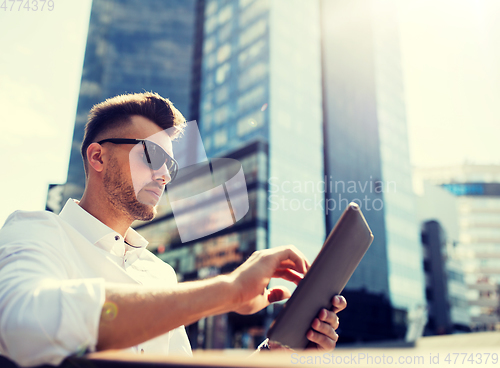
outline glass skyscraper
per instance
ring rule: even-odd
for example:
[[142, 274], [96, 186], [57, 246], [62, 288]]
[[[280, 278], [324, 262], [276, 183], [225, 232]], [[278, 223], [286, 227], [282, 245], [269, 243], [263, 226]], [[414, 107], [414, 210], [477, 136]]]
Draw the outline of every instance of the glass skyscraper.
[[346, 290], [363, 290], [370, 293], [384, 296], [395, 309], [409, 312], [425, 306], [422, 258], [414, 195], [412, 191], [407, 129], [398, 34], [396, 9], [392, 0], [354, 0], [350, 1], [334, 0], [323, 0], [322, 7], [323, 70], [325, 131], [325, 169], [328, 183], [327, 204], [327, 226], [331, 230], [348, 201], [356, 200], [361, 207], [375, 237], [374, 242], [348, 284]]
[[208, 156], [219, 155], [259, 137], [269, 144], [269, 197], [267, 233], [268, 247], [294, 243], [309, 259], [313, 260], [325, 238], [323, 207], [313, 204], [323, 199], [323, 194], [310, 189], [323, 179], [323, 160], [320, 34], [319, 23], [319, 2], [314, 0], [309, 1], [283, 0], [254, 0], [228, 1], [206, 0], [200, 115], [200, 124], [204, 143]]

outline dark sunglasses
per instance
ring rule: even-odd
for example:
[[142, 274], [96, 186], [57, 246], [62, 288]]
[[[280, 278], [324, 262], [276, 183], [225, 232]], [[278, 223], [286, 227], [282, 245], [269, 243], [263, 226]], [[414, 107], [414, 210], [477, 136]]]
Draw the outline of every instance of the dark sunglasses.
[[147, 140], [141, 139], [112, 138], [99, 141], [98, 144], [106, 143], [107, 142], [115, 144], [137, 144], [142, 143], [145, 155], [144, 156], [144, 161], [150, 168], [150, 169], [155, 171], [159, 170], [165, 163], [168, 170], [169, 174], [171, 178], [170, 183], [174, 180], [177, 174], [178, 170], [178, 164], [176, 160], [169, 155], [162, 147], [155, 143]]

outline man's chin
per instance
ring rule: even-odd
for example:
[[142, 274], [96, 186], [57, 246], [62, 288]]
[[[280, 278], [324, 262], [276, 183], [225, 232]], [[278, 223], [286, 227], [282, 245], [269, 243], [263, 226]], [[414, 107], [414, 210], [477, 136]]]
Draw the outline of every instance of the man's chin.
[[133, 202], [135, 203], [128, 206], [129, 212], [135, 220], [146, 221], [151, 221], [156, 217], [157, 213], [157, 203], [150, 198], [138, 198]]
[[144, 204], [141, 203], [143, 207], [143, 210], [139, 216], [136, 216], [138, 220], [145, 221], [150, 221], [154, 219], [156, 217], [157, 213], [157, 209], [156, 205]]

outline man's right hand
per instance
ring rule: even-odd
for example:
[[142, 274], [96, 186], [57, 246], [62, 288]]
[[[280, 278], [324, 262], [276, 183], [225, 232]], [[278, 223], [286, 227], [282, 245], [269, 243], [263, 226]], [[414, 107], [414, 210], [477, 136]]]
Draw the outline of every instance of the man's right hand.
[[236, 297], [235, 302], [234, 311], [241, 314], [252, 314], [257, 312], [274, 302], [288, 298], [292, 295], [286, 287], [267, 288], [271, 278], [281, 278], [297, 284], [302, 280], [303, 276], [309, 268], [310, 264], [302, 253], [295, 246], [290, 245], [255, 252], [239, 267], [230, 274], [234, 287]]

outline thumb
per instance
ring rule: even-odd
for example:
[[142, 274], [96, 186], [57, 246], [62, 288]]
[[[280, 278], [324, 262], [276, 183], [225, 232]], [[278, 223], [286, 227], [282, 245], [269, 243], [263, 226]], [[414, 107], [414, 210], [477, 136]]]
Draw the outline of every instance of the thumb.
[[287, 287], [283, 286], [277, 286], [276, 288], [270, 289], [268, 295], [268, 299], [269, 303], [272, 303], [280, 301], [286, 299], [290, 298], [291, 294], [291, 293]]

